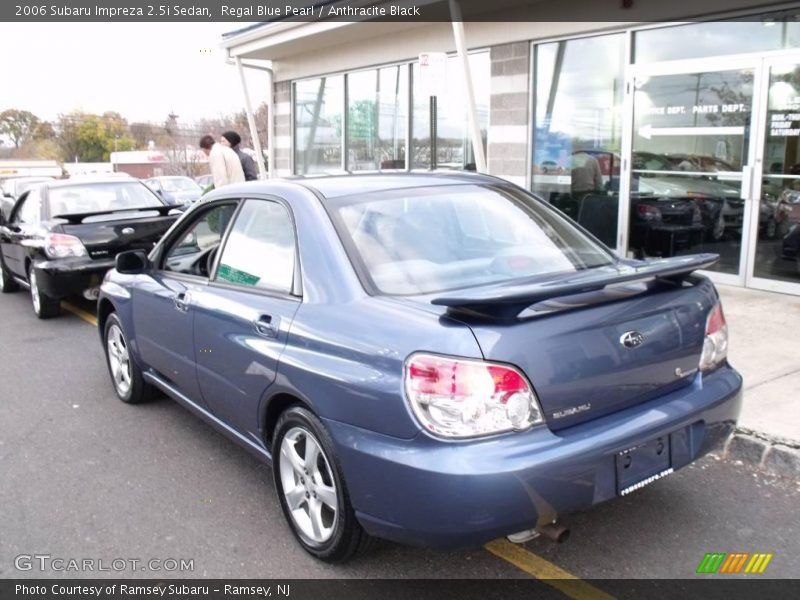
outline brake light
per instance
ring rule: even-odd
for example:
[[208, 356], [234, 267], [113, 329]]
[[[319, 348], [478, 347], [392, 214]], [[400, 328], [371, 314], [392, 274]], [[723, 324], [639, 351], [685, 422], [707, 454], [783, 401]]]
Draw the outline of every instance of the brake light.
[[652, 221], [661, 220], [662, 216], [661, 211], [657, 208], [653, 206], [646, 204], [638, 204], [636, 208], [638, 213], [641, 218], [647, 221]]
[[405, 390], [413, 411], [422, 425], [430, 432], [447, 437], [471, 437], [524, 429], [544, 421], [535, 395], [523, 374], [513, 367], [469, 359], [460, 359], [424, 354], [414, 354], [407, 360], [405, 372]]
[[86, 256], [87, 252], [80, 239], [71, 235], [56, 233], [50, 233], [45, 237], [44, 250], [46, 255], [50, 258], [61, 258]]
[[713, 308], [707, 319], [706, 326], [706, 333], [701, 357], [699, 367], [701, 371], [709, 371], [717, 367], [725, 361], [727, 357], [728, 343], [728, 329], [721, 304], [717, 303]]

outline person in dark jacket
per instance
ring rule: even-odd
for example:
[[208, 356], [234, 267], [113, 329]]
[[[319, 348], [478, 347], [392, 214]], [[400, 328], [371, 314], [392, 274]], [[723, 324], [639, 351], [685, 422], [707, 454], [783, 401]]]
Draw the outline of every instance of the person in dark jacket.
[[228, 142], [229, 146], [239, 157], [246, 181], [258, 180], [258, 176], [256, 164], [253, 158], [249, 155], [241, 150], [239, 146], [241, 139], [240, 135], [234, 131], [227, 131], [222, 134], [222, 139]]

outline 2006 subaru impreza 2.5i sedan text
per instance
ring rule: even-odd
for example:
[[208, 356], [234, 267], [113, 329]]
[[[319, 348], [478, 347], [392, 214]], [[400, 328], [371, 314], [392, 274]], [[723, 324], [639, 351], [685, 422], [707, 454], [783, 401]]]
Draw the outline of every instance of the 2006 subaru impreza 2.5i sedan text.
[[727, 328], [718, 296], [710, 280], [695, 272], [714, 264], [717, 255], [698, 255], [643, 262], [619, 258], [545, 202], [502, 180], [474, 174], [402, 174], [259, 182], [224, 187], [187, 211], [148, 255], [139, 250], [122, 253], [103, 283], [98, 308], [100, 331], [116, 395], [134, 404], [161, 390], [273, 466], [276, 491], [286, 518], [301, 546], [320, 559], [340, 562], [366, 546], [372, 537], [443, 548], [478, 545], [501, 535], [520, 541], [536, 531], [563, 538], [557, 518], [632, 491], [694, 461], [720, 443], [733, 430], [741, 407], [741, 377], [727, 362]]

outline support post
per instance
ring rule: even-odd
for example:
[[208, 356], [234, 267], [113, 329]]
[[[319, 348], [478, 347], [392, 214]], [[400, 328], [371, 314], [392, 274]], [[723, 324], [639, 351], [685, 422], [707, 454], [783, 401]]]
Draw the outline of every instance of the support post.
[[[260, 142], [253, 112], [248, 92], [241, 58], [237, 56], [235, 60], [240, 77], [244, 97], [246, 113], [252, 140], [255, 147], [254, 149], [256, 153], [260, 179], [265, 179], [267, 175], [265, 171], [262, 148]], [[272, 114], [270, 114], [268, 119], [272, 119]]]
[[473, 83], [469, 66], [465, 38], [464, 29], [460, 7], [457, 0], [449, 0], [449, 4], [455, 44], [458, 53], [463, 74], [467, 99], [467, 112], [470, 131], [477, 172], [486, 173], [487, 169], [486, 160], [477, 115]]

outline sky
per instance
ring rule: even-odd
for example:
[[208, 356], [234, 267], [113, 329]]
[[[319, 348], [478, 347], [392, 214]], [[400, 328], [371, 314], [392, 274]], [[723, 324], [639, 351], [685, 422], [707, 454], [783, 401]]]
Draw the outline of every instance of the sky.
[[[0, 112], [8, 108], [27, 109], [43, 120], [54, 120], [58, 114], [79, 110], [94, 113], [117, 111], [130, 122], [144, 121], [163, 123], [171, 112], [178, 115], [178, 123], [188, 123], [204, 117], [211, 117], [244, 109], [245, 103], [237, 67], [224, 63], [225, 53], [219, 46], [222, 34], [246, 27], [241, 23], [0, 23]], [[266, 100], [265, 73], [246, 69], [248, 90], [254, 107]]]

